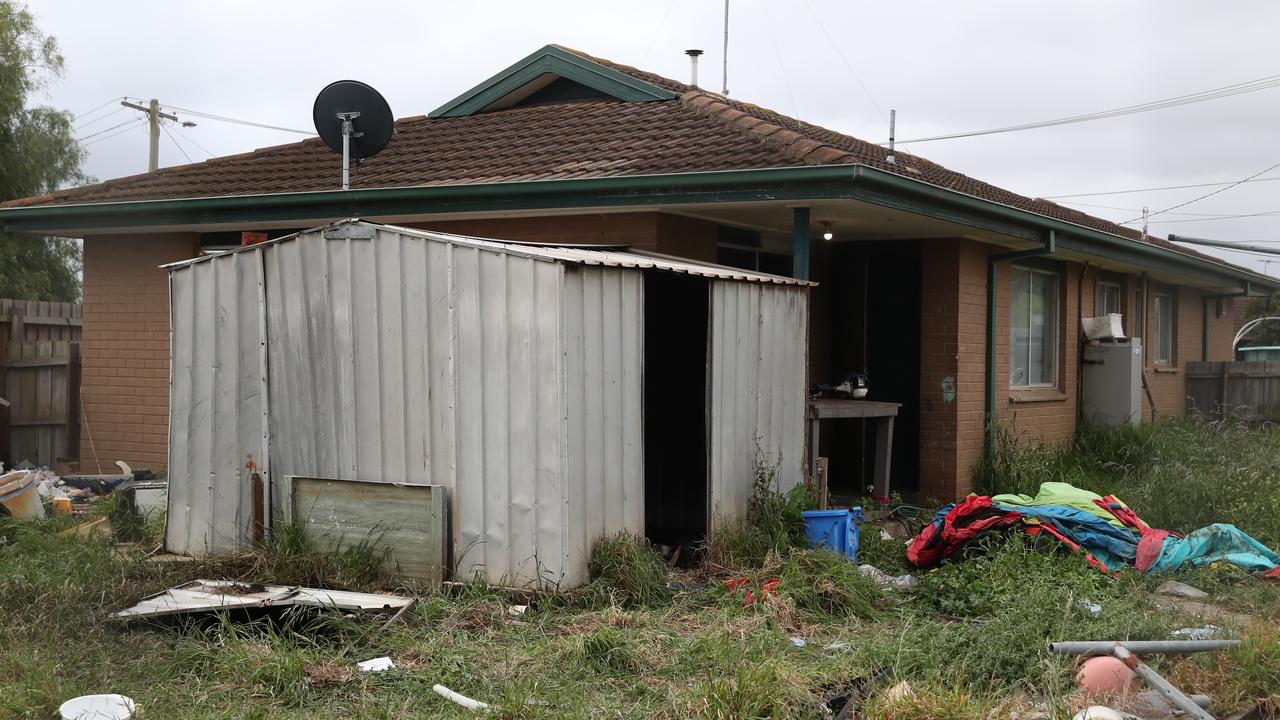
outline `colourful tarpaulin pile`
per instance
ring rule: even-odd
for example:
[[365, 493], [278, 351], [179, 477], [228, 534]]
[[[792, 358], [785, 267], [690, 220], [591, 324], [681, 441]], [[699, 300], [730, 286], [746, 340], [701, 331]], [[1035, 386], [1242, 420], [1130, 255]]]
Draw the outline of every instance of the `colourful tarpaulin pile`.
[[958, 555], [967, 544], [984, 535], [997, 530], [1020, 529], [1030, 535], [1051, 535], [1074, 550], [1083, 551], [1091, 564], [1106, 572], [1132, 566], [1143, 572], [1161, 573], [1223, 561], [1269, 577], [1280, 577], [1280, 555], [1230, 524], [1213, 524], [1183, 537], [1165, 530], [1151, 528], [1129, 507], [1113, 495], [1104, 497], [1063, 482], [1044, 483], [1035, 497], [1008, 494], [990, 497], [971, 495], [960, 503], [944, 506], [907, 547], [908, 560], [918, 567], [928, 567]]

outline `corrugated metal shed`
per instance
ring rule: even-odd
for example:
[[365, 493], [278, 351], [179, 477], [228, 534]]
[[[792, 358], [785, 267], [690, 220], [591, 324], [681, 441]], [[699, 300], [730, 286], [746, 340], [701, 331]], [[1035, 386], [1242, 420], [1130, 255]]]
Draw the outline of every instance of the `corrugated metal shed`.
[[466, 578], [479, 571], [492, 582], [527, 584], [544, 581], [571, 586], [585, 581], [587, 552], [596, 538], [621, 531], [644, 533], [643, 381], [644, 271], [678, 272], [708, 278], [711, 296], [709, 465], [713, 506], [726, 516], [741, 511], [756, 447], [783, 459], [784, 485], [799, 481], [802, 465], [806, 289], [803, 281], [615, 250], [532, 246], [348, 221], [222, 255], [171, 265], [173, 382], [170, 431], [170, 498], [166, 545], [171, 551], [198, 554], [227, 552], [247, 541], [252, 520], [249, 457], [269, 481], [271, 514], [279, 522], [289, 517], [287, 475], [390, 481], [448, 487], [455, 572]]

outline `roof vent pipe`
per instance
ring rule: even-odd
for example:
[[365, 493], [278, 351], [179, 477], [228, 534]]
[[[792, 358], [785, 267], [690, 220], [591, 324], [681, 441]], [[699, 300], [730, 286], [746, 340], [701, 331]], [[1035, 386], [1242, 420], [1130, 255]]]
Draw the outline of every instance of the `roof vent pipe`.
[[698, 86], [698, 57], [704, 53], [699, 49], [689, 49], [684, 52], [690, 57], [691, 66], [690, 69], [691, 74], [690, 85], [694, 87]]

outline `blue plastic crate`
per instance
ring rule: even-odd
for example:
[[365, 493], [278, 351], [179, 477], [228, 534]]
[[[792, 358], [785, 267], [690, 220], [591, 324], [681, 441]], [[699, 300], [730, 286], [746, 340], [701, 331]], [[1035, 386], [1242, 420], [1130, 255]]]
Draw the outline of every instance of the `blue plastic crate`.
[[856, 507], [851, 510], [846, 509], [803, 511], [806, 533], [810, 546], [814, 548], [825, 548], [848, 557], [852, 561], [856, 561], [859, 539], [858, 523], [863, 519], [861, 507]]

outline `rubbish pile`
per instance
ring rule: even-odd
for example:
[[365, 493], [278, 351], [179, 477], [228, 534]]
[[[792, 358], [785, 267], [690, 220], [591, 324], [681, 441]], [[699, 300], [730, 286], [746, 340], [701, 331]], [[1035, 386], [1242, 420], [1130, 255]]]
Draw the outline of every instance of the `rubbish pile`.
[[1268, 578], [1280, 579], [1280, 555], [1229, 523], [1214, 524], [1185, 535], [1148, 526], [1137, 513], [1114, 495], [1104, 497], [1062, 482], [1045, 482], [1034, 497], [1023, 495], [970, 496], [961, 502], [945, 505], [907, 546], [907, 558], [916, 567], [929, 567], [956, 556], [973, 540], [996, 531], [1021, 531], [1030, 536], [1051, 536], [1074, 551], [1083, 551], [1090, 564], [1102, 571], [1112, 573], [1129, 566], [1145, 573], [1166, 573], [1182, 568], [1224, 562]]
[[44, 518], [48, 512], [77, 516], [84, 515], [90, 505], [115, 492], [128, 491], [130, 501], [142, 512], [163, 510], [167, 483], [149, 469], [132, 470], [125, 462], [116, 461], [120, 472], [116, 474], [70, 474], [61, 476], [47, 467], [35, 467], [23, 462], [13, 471], [0, 475], [0, 515], [19, 517]]

